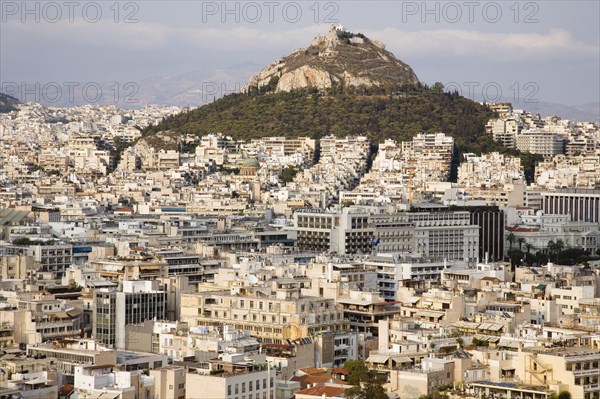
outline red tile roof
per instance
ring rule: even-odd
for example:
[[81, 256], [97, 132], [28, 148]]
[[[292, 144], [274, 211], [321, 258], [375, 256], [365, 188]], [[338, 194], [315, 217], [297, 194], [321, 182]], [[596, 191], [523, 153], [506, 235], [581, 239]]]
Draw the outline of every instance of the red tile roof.
[[343, 388], [328, 386], [316, 386], [309, 388], [295, 392], [296, 395], [302, 394], [305, 395], [309, 395], [317, 397], [323, 397], [323, 396], [327, 397], [340, 396], [344, 394], [347, 388]]

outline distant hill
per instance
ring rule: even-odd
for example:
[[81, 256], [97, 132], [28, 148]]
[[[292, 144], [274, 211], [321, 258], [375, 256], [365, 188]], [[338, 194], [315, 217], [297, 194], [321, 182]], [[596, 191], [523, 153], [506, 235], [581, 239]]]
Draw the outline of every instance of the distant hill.
[[551, 116], [555, 115], [568, 120], [590, 122], [600, 123], [600, 103], [597, 102], [573, 106], [568, 106], [560, 104], [539, 101], [538, 103], [517, 104], [513, 104], [514, 108], [521, 108], [530, 112], [539, 113], [543, 116]]
[[455, 180], [457, 167], [463, 152], [480, 153], [494, 151], [520, 156], [525, 167], [526, 176], [531, 180], [535, 163], [540, 158], [505, 148], [485, 133], [485, 123], [496, 115], [485, 106], [454, 93], [444, 93], [442, 85], [437, 83], [430, 87], [420, 83], [410, 67], [385, 50], [383, 45], [360, 34], [351, 33], [342, 29], [332, 28], [326, 35], [317, 37], [307, 49], [300, 49], [273, 63], [251, 78], [241, 93], [229, 94], [209, 104], [165, 119], [156, 126], [150, 126], [142, 132], [145, 142], [151, 141], [154, 135], [163, 132], [202, 136], [210, 133], [221, 132], [239, 139], [249, 139], [267, 136], [284, 136], [288, 137], [309, 136], [317, 139], [332, 134], [342, 137], [349, 135], [367, 135], [376, 146], [383, 139], [410, 140], [415, 134], [443, 132], [454, 137], [457, 149], [454, 155], [451, 178]]
[[359, 33], [352, 33], [340, 27], [332, 27], [326, 35], [316, 37], [309, 47], [296, 50], [289, 55], [273, 62], [251, 78], [245, 90], [271, 85], [274, 92], [288, 91], [310, 87], [321, 89], [326, 89], [337, 86], [356, 87], [360, 86], [371, 87], [414, 85], [419, 82], [411, 67], [399, 60], [390, 52], [385, 50], [385, 46], [380, 42], [370, 39]]
[[385, 49], [384, 45], [359, 33], [355, 34], [340, 27], [332, 27], [326, 35], [316, 37], [308, 48], [296, 50], [273, 63], [251, 78], [248, 84], [238, 93], [231, 94], [193, 110], [166, 119], [157, 126], [149, 126], [142, 134], [146, 136], [168, 130], [174, 132], [196, 135], [220, 132], [242, 139], [266, 136], [309, 136], [318, 138], [331, 134], [342, 136], [353, 134], [368, 135], [375, 143], [387, 138], [406, 140], [420, 132], [442, 132], [452, 135], [462, 150], [477, 151], [499, 147], [484, 132], [484, 125], [493, 113], [484, 106], [453, 93], [444, 93], [440, 84], [430, 88], [420, 83], [411, 68]]
[[0, 93], [0, 113], [7, 113], [16, 110], [16, 105], [20, 104], [19, 100], [14, 97], [11, 96], [6, 94]]

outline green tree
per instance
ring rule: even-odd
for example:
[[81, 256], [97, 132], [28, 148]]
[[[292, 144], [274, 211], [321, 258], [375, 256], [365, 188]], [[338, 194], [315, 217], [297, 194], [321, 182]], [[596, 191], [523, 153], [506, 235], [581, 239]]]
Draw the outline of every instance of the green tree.
[[571, 399], [572, 397], [572, 395], [567, 391], [562, 391], [558, 393], [553, 393], [547, 398], [550, 399]]
[[345, 362], [344, 366], [349, 372], [348, 382], [353, 385], [360, 385], [361, 383], [366, 381], [375, 380], [377, 376], [375, 372], [369, 369], [365, 362], [362, 360], [349, 360]]
[[516, 239], [516, 237], [513, 233], [509, 233], [506, 237], [510, 245], [509, 246], [509, 252], [512, 252], [513, 245]]
[[521, 237], [520, 236], [517, 240], [517, 242], [519, 246], [519, 251], [522, 251], [522, 247], [525, 242], [526, 242], [525, 238]]
[[292, 182], [294, 178], [298, 171], [298, 170], [290, 166], [286, 166], [279, 175], [279, 177], [284, 183], [288, 183]]
[[435, 82], [431, 88], [433, 92], [442, 94], [444, 90], [444, 85], [440, 82]]
[[529, 243], [525, 243], [525, 246], [526, 252], [528, 255], [531, 254], [531, 250], [535, 247], [533, 245]]
[[33, 242], [27, 237], [22, 237], [13, 240], [13, 244], [15, 245], [28, 246], [33, 244]]
[[559, 238], [556, 242], [556, 248], [557, 254], [563, 251], [565, 247], [564, 241], [560, 239]]
[[369, 369], [363, 360], [347, 360], [344, 366], [349, 372], [348, 382], [354, 386], [346, 391], [346, 397], [353, 399], [369, 399], [373, 398], [380, 399], [387, 399], [387, 396], [382, 386], [383, 382], [383, 378], [374, 371]]
[[563, 240], [559, 239], [555, 241], [554, 240], [550, 240], [547, 245], [548, 253], [549, 253], [549, 257], [554, 259], [555, 263], [558, 259], [560, 254], [563, 250], [565, 246]]
[[463, 339], [459, 337], [460, 338], [456, 338], [456, 342], [459, 348], [462, 348], [464, 343], [464, 340]]
[[388, 395], [387, 395], [385, 390], [380, 383], [370, 383], [368, 382], [361, 385], [354, 386], [345, 392], [346, 398], [351, 399], [388, 399]]
[[83, 289], [83, 287], [78, 284], [73, 280], [70, 280], [68, 288], [69, 293], [70, 292], [81, 292]]

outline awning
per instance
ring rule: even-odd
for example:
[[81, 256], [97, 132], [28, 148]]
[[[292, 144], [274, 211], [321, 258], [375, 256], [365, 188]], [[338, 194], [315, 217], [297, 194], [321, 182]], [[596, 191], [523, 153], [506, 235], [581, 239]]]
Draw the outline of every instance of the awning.
[[481, 323], [483, 324], [479, 325], [478, 330], [497, 331], [501, 330], [504, 326], [502, 324], [492, 323]]
[[415, 315], [417, 316], [426, 317], [430, 317], [439, 318], [443, 317], [444, 313], [435, 312], [431, 311], [417, 311]]
[[388, 362], [389, 356], [385, 355], [371, 355], [367, 358], [366, 362], [371, 363], [384, 364]]
[[48, 382], [51, 382], [52, 380], [47, 379], [43, 377], [37, 377], [37, 378], [30, 380], [25, 381], [25, 384], [31, 385], [44, 384]]
[[405, 356], [400, 356], [398, 357], [392, 357], [392, 361], [396, 362], [397, 363], [412, 363], [413, 361], [413, 360]]
[[66, 312], [68, 316], [73, 317], [74, 317], [78, 316], [82, 314], [82, 311], [79, 309], [73, 309]]
[[503, 347], [519, 348], [519, 342], [512, 340], [502, 338], [499, 342], [498, 346]]
[[160, 266], [158, 265], [147, 265], [145, 266], [139, 266], [140, 270], [159, 270], [160, 268]]
[[49, 316], [52, 317], [62, 319], [68, 319], [71, 317], [65, 312], [56, 312], [54, 313], [50, 313]]

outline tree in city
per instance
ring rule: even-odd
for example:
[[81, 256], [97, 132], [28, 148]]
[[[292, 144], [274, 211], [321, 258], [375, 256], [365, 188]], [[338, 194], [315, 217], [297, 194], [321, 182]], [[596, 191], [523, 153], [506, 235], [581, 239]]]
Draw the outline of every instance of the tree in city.
[[549, 396], [548, 399], [571, 399], [572, 397], [572, 395], [567, 391], [562, 391], [558, 393], [554, 393]]
[[551, 259], [553, 256], [555, 263], [558, 259], [560, 254], [563, 250], [565, 246], [563, 240], [559, 239], [555, 241], [554, 240], [550, 240], [547, 245], [549, 256]]
[[535, 247], [533, 245], [529, 243], [525, 243], [525, 249], [527, 254], [529, 255], [531, 254], [531, 250]]
[[514, 241], [515, 243], [516, 238], [514, 234], [513, 233], [509, 233], [506, 237], [506, 238], [510, 245], [509, 246], [509, 252], [512, 252]]
[[374, 370], [370, 370], [363, 360], [347, 360], [344, 366], [349, 372], [348, 382], [354, 386], [346, 391], [346, 397], [349, 399], [387, 399], [388, 397], [382, 385], [384, 382], [383, 378]]
[[521, 237], [520, 236], [517, 240], [517, 242], [519, 246], [519, 251], [522, 251], [522, 247], [525, 242], [526, 242], [525, 238]]
[[346, 391], [345, 394], [346, 398], [351, 399], [388, 399], [386, 392], [382, 385], [377, 383], [367, 383], [369, 382], [356, 386], [354, 386]]

